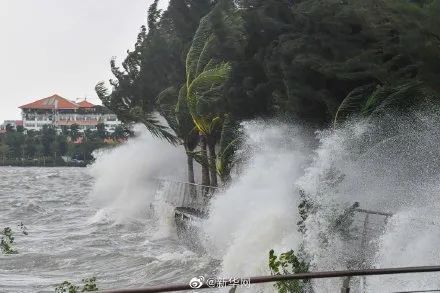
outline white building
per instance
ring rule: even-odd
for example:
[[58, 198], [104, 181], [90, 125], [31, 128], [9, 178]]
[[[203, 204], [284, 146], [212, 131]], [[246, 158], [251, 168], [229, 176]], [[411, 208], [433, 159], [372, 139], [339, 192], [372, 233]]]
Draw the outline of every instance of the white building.
[[23, 126], [23, 121], [19, 120], [5, 120], [0, 126], [0, 130], [6, 130], [6, 129], [8, 126], [9, 125], [12, 129], [17, 130], [17, 126]]
[[59, 129], [66, 127], [70, 128], [73, 124], [77, 124], [81, 133], [87, 129], [96, 130], [98, 124], [103, 123], [106, 129], [110, 133], [114, 131], [116, 126], [121, 124], [116, 115], [104, 106], [94, 105], [86, 100], [77, 103], [66, 99], [58, 95], [54, 95], [19, 107], [22, 111], [23, 127], [28, 130], [41, 130], [44, 125], [51, 125]]

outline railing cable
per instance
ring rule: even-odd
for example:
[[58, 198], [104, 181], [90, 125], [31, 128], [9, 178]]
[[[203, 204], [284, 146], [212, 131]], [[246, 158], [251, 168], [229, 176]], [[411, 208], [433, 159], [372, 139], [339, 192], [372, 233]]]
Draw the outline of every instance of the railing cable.
[[[251, 285], [255, 284], [275, 282], [295, 280], [303, 279], [303, 280], [327, 278], [352, 277], [357, 276], [387, 275], [396, 274], [419, 273], [436, 272], [440, 272], [440, 266], [422, 266], [420, 267], [408, 267], [394, 268], [372, 269], [351, 270], [343, 271], [331, 271], [317, 272], [282, 275], [263, 276], [247, 278], [248, 279], [238, 279], [239, 284], [244, 284], [245, 282]], [[220, 287], [218, 286], [209, 286], [205, 282], [203, 285], [198, 288], [191, 288], [189, 284], [163, 285], [140, 289], [126, 289], [103, 291], [100, 293], [150, 293], [171, 292], [204, 289], [212, 289]], [[222, 287], [236, 286], [237, 279], [233, 280], [221, 280]], [[422, 292], [430, 292], [428, 291], [419, 291]], [[416, 291], [408, 291], [411, 292], [418, 292]]]
[[429, 289], [431, 290], [426, 290], [410, 291], [401, 291], [391, 292], [394, 293], [418, 293], [433, 292], [440, 292], [440, 289]]

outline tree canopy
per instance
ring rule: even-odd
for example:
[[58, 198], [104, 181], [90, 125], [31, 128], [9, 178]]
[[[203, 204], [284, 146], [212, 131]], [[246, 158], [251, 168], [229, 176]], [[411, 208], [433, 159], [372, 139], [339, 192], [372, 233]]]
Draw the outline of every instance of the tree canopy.
[[[261, 117], [286, 116], [307, 124], [321, 127], [339, 123], [354, 115], [376, 115], [394, 108], [404, 110], [420, 103], [438, 101], [440, 88], [440, 0], [434, 0], [253, 0], [171, 0], [165, 12], [157, 9], [157, 0], [148, 9], [147, 26], [142, 26], [133, 51], [127, 51], [127, 56], [119, 67], [113, 58], [110, 67], [116, 79], [110, 80], [111, 90], [107, 90], [102, 82], [97, 85], [97, 91], [104, 104], [117, 113], [121, 120], [144, 123], [154, 135], [184, 146], [190, 161], [194, 159], [202, 165], [204, 183], [216, 184], [217, 175], [227, 181], [240, 131], [238, 126], [240, 121]], [[162, 114], [167, 124], [155, 117]], [[210, 172], [210, 180], [205, 176]]]

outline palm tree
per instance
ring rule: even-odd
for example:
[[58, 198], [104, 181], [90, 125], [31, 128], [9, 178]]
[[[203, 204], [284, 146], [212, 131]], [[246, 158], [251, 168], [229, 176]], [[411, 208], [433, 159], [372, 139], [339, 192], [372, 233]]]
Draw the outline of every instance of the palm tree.
[[421, 81], [413, 80], [409, 80], [399, 84], [381, 86], [372, 84], [356, 88], [349, 93], [340, 104], [334, 118], [334, 126], [343, 121], [352, 115], [360, 114], [367, 117], [384, 113], [391, 109], [407, 109], [414, 105], [421, 104], [428, 102], [435, 102], [437, 98], [434, 90]]
[[[179, 140], [171, 131], [168, 127], [162, 124], [157, 117], [154, 112], [146, 111], [139, 106], [135, 106], [127, 113], [125, 113], [124, 118], [125, 122], [135, 122], [144, 124], [149, 132], [153, 135], [160, 138], [165, 140], [173, 144], [178, 144]], [[108, 103], [110, 103], [111, 98], [111, 94], [109, 94], [104, 82], [99, 82], [95, 87], [95, 91], [105, 106], [109, 106]]]
[[[216, 157], [215, 146], [218, 140], [223, 121], [223, 113], [216, 113], [216, 106], [207, 111], [200, 111], [199, 108], [204, 103], [203, 99], [209, 99], [221, 95], [222, 85], [228, 77], [230, 72], [230, 65], [227, 63], [223, 63], [214, 68], [206, 70], [201, 73], [189, 84], [187, 94], [188, 107], [192, 117], [195, 127], [201, 135], [202, 158], [206, 158], [206, 150], [208, 147], [209, 153], [209, 161], [210, 185], [217, 186]], [[208, 103], [208, 107], [213, 106]]]
[[230, 174], [232, 168], [237, 161], [235, 154], [242, 142], [243, 135], [242, 135], [239, 123], [235, 120], [229, 115], [225, 115], [225, 117], [222, 128], [219, 145], [219, 153], [217, 157], [216, 165], [216, 169], [217, 173], [224, 184], [225, 184], [231, 179]]
[[196, 157], [196, 153], [194, 151], [198, 144], [199, 139], [193, 122], [189, 113], [186, 101], [186, 87], [182, 87], [179, 92], [175, 86], [171, 86], [160, 93], [156, 100], [160, 115], [164, 117], [168, 124], [168, 125], [174, 132], [179, 139], [186, 152], [187, 158], [188, 182], [195, 183], [194, 168], [194, 157]]
[[[195, 127], [201, 136], [201, 156], [203, 162], [209, 162], [209, 173], [202, 163], [202, 184], [217, 186], [216, 155], [216, 145], [219, 141], [224, 117], [226, 113], [224, 95], [224, 86], [231, 73], [231, 64], [224, 61], [220, 49], [222, 43], [228, 43], [240, 48], [245, 36], [242, 18], [231, 0], [223, 0], [206, 16], [201, 20], [186, 58], [186, 83], [180, 91], [186, 92], [187, 106]], [[219, 33], [228, 30], [227, 34]], [[209, 161], [207, 155], [207, 148], [209, 152]], [[209, 182], [206, 174], [210, 174]]]

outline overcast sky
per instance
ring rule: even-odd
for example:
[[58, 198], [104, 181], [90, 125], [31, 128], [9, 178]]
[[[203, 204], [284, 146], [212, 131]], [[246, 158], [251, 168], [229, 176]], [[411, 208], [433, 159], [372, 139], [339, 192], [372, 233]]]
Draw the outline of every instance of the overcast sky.
[[[154, 0], [0, 0], [0, 35], [2, 39], [0, 45], [0, 124], [6, 119], [20, 119], [19, 106], [56, 93], [71, 100], [87, 97], [91, 102], [99, 103], [93, 88], [97, 82], [111, 78], [109, 62], [112, 56], [117, 56], [120, 62], [126, 54], [126, 50], [132, 48], [141, 25], [146, 23], [148, 6]], [[165, 6], [167, 1], [163, 0], [161, 6]]]

